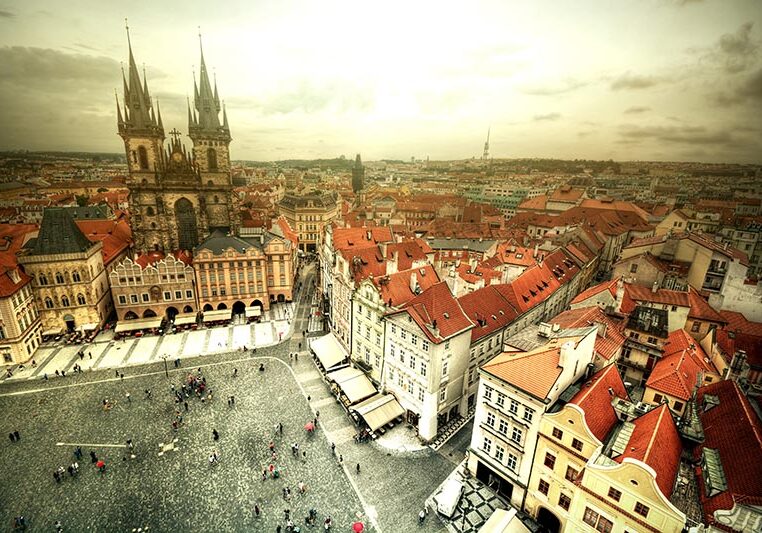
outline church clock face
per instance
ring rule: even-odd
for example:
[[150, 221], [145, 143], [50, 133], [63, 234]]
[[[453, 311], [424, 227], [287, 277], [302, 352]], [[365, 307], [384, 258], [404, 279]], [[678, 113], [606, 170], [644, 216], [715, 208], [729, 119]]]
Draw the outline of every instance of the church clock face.
[[173, 160], [178, 163], [182, 160], [182, 154], [178, 153], [180, 152], [175, 152], [172, 156]]

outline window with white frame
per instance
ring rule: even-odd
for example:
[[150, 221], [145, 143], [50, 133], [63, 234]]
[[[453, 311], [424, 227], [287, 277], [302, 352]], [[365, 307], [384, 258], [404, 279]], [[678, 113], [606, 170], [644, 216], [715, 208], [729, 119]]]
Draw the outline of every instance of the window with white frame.
[[482, 446], [483, 451], [484, 451], [488, 454], [491, 452], [492, 444], [491, 438], [485, 437], [484, 438]]
[[507, 434], [508, 430], [508, 426], [507, 422], [503, 419], [500, 419], [498, 429], [499, 432], [503, 434]]
[[519, 444], [521, 444], [522, 439], [523, 435], [523, 431], [520, 429], [516, 427], [512, 428], [511, 440]]
[[534, 412], [532, 409], [528, 408], [525, 407], [523, 418], [526, 422], [531, 422], [533, 418]]
[[486, 422], [488, 426], [494, 427], [496, 418], [494, 414], [490, 412], [490, 413], [487, 414]]
[[411, 354], [409, 360], [409, 365], [411, 369], [415, 370], [416, 368], [416, 358], [415, 356]]
[[448, 374], [448, 370], [449, 362], [448, 360], [444, 360], [442, 364], [442, 377], [445, 378], [446, 378]]
[[440, 402], [444, 402], [446, 399], [446, 387], [444, 387], [440, 390], [439, 395], [439, 400]]
[[503, 393], [498, 393], [497, 404], [498, 406], [502, 407], [505, 405], [505, 401], [506, 397]]
[[517, 469], [517, 463], [518, 459], [516, 455], [510, 453], [508, 454], [507, 465], [509, 469], [516, 471]]
[[518, 412], [519, 403], [515, 399], [511, 399], [510, 402], [509, 411], [513, 414], [517, 414]]
[[424, 361], [421, 362], [421, 367], [420, 371], [422, 376], [425, 377], [426, 377], [427, 373], [427, 363]]
[[505, 451], [504, 447], [500, 446], [501, 445], [496, 445], [495, 457], [498, 461], [502, 463], [504, 457]]
[[422, 350], [424, 351], [428, 351], [429, 349], [429, 343], [427, 340], [423, 340], [422, 343]]

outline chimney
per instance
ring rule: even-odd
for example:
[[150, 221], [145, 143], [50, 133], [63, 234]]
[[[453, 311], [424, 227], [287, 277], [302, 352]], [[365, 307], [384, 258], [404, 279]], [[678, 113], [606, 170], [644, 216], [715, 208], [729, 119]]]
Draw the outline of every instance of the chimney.
[[569, 341], [562, 344], [559, 351], [559, 361], [558, 366], [564, 369], [569, 368], [573, 366], [572, 362], [574, 357], [574, 342]]
[[655, 281], [652, 286], [652, 293], [657, 293], [659, 288], [659, 284], [658, 281]]
[[625, 286], [623, 278], [619, 278], [617, 282], [616, 290], [616, 294], [615, 309], [618, 313], [621, 309], [621, 306], [623, 302], [624, 293], [625, 291]]
[[399, 252], [400, 251], [396, 250], [393, 252], [393, 256], [391, 260], [386, 260], [386, 275], [396, 274], [399, 270], [399, 265], [398, 261], [399, 257]]
[[536, 258], [538, 254], [539, 243], [536, 243], [534, 249], [533, 254], [533, 258]]
[[417, 276], [416, 272], [412, 272], [410, 276], [410, 290], [415, 294], [418, 287]]
[[366, 234], [368, 242], [372, 240], [372, 232], [371, 230], [367, 230]]
[[380, 243], [379, 242], [380, 249], [383, 256], [386, 260], [388, 248], [388, 243], [384, 242]]

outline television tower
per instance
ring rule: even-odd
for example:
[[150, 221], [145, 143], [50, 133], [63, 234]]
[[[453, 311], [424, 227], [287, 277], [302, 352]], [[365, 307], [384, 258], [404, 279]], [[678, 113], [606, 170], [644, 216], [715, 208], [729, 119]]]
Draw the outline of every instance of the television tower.
[[484, 142], [484, 147], [482, 159], [485, 160], [489, 159], [489, 145], [490, 129], [492, 128], [488, 128], [488, 132], [486, 140], [485, 144]]

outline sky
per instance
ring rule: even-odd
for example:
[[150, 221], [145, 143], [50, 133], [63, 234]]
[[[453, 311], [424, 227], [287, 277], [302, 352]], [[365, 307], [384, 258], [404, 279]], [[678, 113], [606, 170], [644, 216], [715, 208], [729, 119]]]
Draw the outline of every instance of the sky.
[[221, 99], [225, 100], [232, 136], [232, 159], [273, 160], [363, 155], [363, 159], [455, 159], [480, 157], [489, 128], [491, 157], [524, 157], [762, 163], [762, 0], [461, 0], [319, 0], [137, 1], [133, 2], [0, 0], [0, 149], [121, 152], [124, 146], [117, 134], [115, 87], [121, 100], [121, 65], [127, 63], [126, 16], [137, 63], [145, 66], [151, 95], [159, 100], [165, 128], [188, 133], [186, 99], [193, 92], [193, 72], [199, 69], [199, 26], [208, 69], [216, 75]]

